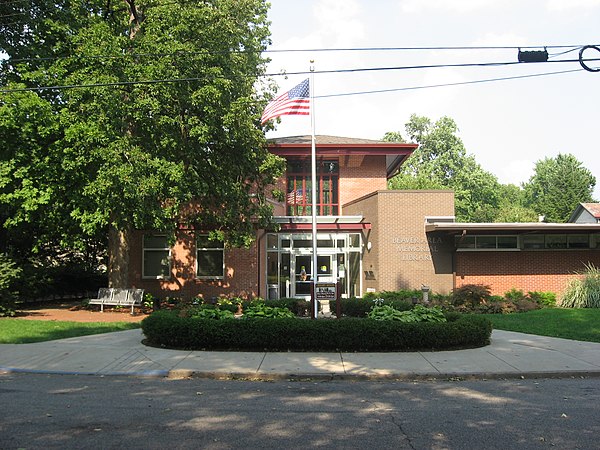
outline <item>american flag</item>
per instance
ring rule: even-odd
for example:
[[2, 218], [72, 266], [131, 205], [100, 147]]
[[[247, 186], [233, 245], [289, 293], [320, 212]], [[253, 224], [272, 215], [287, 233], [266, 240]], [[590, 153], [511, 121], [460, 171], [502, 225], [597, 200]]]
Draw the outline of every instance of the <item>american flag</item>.
[[291, 192], [287, 194], [287, 203], [290, 205], [299, 204], [303, 203], [303, 191], [302, 189], [298, 189], [296, 190]]
[[261, 119], [261, 124], [263, 124], [269, 120], [284, 115], [308, 115], [310, 110], [309, 87], [309, 79], [306, 79], [292, 89], [276, 98], [268, 104], [263, 113]]

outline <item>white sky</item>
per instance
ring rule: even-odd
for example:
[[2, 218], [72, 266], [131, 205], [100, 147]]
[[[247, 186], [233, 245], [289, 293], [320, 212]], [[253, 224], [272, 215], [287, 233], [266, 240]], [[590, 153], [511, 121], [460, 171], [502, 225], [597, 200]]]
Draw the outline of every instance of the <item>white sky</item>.
[[[400, 131], [406, 139], [404, 126], [412, 113], [426, 116], [434, 121], [447, 115], [456, 121], [467, 152], [474, 155], [483, 168], [495, 174], [501, 183], [519, 184], [529, 180], [536, 161], [562, 153], [571, 153], [597, 177], [596, 199], [600, 200], [599, 122], [600, 118], [600, 74], [582, 70], [574, 73], [470, 85], [318, 99], [319, 95], [326, 95], [469, 81], [575, 69], [582, 69], [578, 63], [545, 63], [528, 65], [471, 68], [448, 68], [324, 74], [315, 74], [315, 133], [380, 140], [387, 131]], [[600, 44], [600, 0], [271, 0], [270, 18], [273, 44], [270, 49], [304, 49], [327, 48], [499, 46], [541, 46]], [[418, 65], [517, 61], [517, 50], [439, 51], [413, 51], [270, 53], [269, 73], [307, 71], [313, 58], [316, 70], [327, 70]], [[268, 138], [310, 134], [310, 122], [307, 116], [284, 116], [276, 130], [267, 134]], [[288, 78], [276, 77], [281, 92], [287, 91], [308, 76], [291, 74]], [[579, 51], [575, 51], [552, 59], [577, 59]], [[588, 50], [585, 58], [600, 58], [600, 53]], [[550, 54], [562, 51], [549, 49]]]

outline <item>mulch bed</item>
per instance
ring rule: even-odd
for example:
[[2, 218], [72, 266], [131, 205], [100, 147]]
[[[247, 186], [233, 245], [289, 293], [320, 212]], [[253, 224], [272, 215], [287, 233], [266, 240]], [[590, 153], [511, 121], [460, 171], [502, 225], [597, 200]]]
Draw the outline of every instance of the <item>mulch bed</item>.
[[105, 307], [104, 312], [100, 312], [100, 306], [95, 305], [87, 307], [83, 307], [80, 301], [61, 301], [49, 303], [47, 302], [21, 305], [21, 308], [15, 318], [31, 320], [65, 321], [82, 322], [138, 322], [144, 319], [149, 314], [137, 308], [135, 310], [135, 315], [131, 315], [131, 308], [116, 309], [111, 307]]

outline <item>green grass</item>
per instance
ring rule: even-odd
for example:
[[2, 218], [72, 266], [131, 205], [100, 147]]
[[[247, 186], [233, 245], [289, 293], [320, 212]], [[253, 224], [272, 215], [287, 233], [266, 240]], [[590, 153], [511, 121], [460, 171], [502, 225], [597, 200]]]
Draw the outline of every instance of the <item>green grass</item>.
[[549, 308], [526, 312], [502, 315], [498, 314], [489, 314], [483, 315], [492, 321], [494, 329], [521, 332], [531, 334], [562, 338], [583, 341], [600, 342], [600, 309], [585, 308], [581, 309], [559, 308]]
[[95, 322], [86, 323], [80, 322], [26, 320], [21, 319], [5, 318], [0, 320], [0, 344], [17, 344], [38, 342], [89, 335], [140, 328], [140, 323], [116, 322], [107, 323]]

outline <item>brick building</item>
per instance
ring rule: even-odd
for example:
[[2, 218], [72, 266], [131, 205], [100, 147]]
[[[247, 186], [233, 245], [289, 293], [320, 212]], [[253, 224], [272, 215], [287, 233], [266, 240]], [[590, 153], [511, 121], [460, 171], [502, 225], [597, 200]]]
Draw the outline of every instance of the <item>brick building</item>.
[[[343, 296], [361, 296], [367, 292], [419, 288], [426, 284], [434, 292], [447, 293], [457, 286], [470, 283], [490, 284], [495, 294], [514, 289], [561, 292], [568, 277], [586, 263], [600, 264], [599, 236], [600, 224], [585, 223], [557, 224], [462, 224], [454, 223], [454, 197], [452, 191], [387, 191], [387, 183], [417, 145], [327, 136], [317, 136], [317, 281], [338, 281]], [[273, 200], [275, 221], [279, 226], [276, 232], [257, 230], [256, 241], [249, 249], [229, 249], [209, 239], [203, 231], [181, 230], [174, 245], [168, 246], [166, 237], [147, 231], [136, 231], [131, 250], [129, 279], [132, 285], [162, 297], [260, 296], [266, 298], [309, 297], [313, 266], [312, 252], [310, 136], [277, 139], [270, 142], [270, 151], [287, 159], [287, 170], [277, 186], [286, 195], [282, 201]]]

